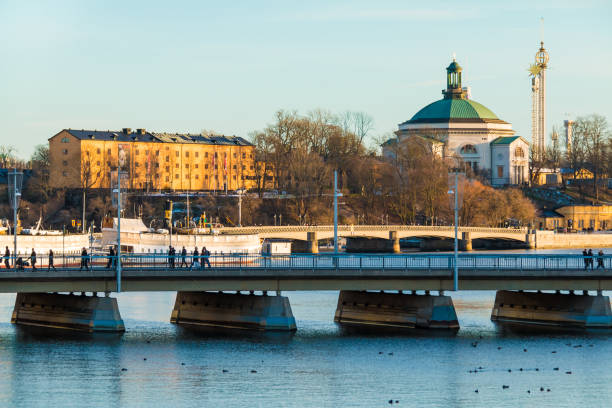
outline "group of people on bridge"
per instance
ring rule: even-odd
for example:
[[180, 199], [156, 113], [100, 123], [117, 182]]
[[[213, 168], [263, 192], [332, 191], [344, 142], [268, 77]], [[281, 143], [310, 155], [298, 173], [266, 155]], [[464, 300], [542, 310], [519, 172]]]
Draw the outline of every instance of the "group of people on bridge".
[[210, 253], [204, 245], [200, 254], [196, 245], [191, 255], [191, 264], [188, 263], [188, 253], [184, 245], [179, 255], [177, 257], [176, 250], [173, 246], [169, 246], [168, 257], [168, 264], [171, 269], [174, 269], [176, 267], [177, 259], [180, 255], [180, 262], [179, 267], [187, 267], [191, 269], [195, 268], [197, 269], [204, 268], [205, 263], [211, 269], [211, 265], [209, 259]]
[[[589, 267], [593, 270], [594, 260], [595, 258], [592, 249], [588, 250], [585, 248], [582, 253], [584, 258], [584, 268], [586, 271]], [[597, 255], [597, 269], [601, 268], [605, 270], [604, 261], [604, 252], [600, 249]]]

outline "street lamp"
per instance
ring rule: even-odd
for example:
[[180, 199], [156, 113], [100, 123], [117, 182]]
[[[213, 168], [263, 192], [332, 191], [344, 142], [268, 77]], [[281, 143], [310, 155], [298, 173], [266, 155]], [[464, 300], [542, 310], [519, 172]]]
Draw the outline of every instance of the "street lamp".
[[13, 226], [14, 240], [13, 262], [13, 266], [16, 267], [17, 243], [17, 212], [21, 196], [21, 192], [23, 177], [23, 172], [17, 172], [17, 169], [14, 169], [12, 173], [9, 173], [8, 182], [8, 188], [10, 205], [13, 210], [14, 222]]
[[448, 193], [454, 195], [454, 291], [458, 291], [458, 176], [461, 170], [457, 167], [455, 167], [450, 170], [454, 175], [454, 190], [449, 190]]

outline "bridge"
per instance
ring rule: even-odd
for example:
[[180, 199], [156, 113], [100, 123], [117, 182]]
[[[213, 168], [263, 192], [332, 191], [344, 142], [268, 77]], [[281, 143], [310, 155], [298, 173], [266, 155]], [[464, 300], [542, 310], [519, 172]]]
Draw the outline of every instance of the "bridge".
[[[455, 231], [454, 226], [420, 226], [398, 225], [338, 225], [338, 236], [351, 239], [367, 238], [389, 241], [388, 251], [399, 253], [399, 238], [437, 238], [450, 239], [454, 238]], [[262, 239], [270, 238], [287, 239], [303, 241], [307, 243], [306, 252], [318, 253], [317, 241], [334, 238], [334, 225], [325, 226], [260, 226], [238, 227], [224, 227], [219, 229], [219, 233], [234, 234], [258, 234]], [[528, 228], [495, 228], [473, 227], [458, 227], [458, 237], [461, 241], [461, 247], [465, 250], [472, 250], [472, 240], [476, 239], [499, 240], [521, 243], [525, 248], [535, 248], [534, 234], [530, 234]], [[358, 246], [358, 250], [369, 249]], [[372, 248], [379, 251], [381, 246]]]
[[[180, 267], [182, 257], [176, 256], [174, 268], [167, 256], [130, 254], [122, 258], [121, 291], [178, 291], [171, 319], [175, 323], [201, 327], [222, 327], [265, 330], [294, 330], [295, 324], [288, 298], [281, 295], [282, 291], [307, 290], [339, 290], [340, 294], [335, 319], [339, 323], [360, 326], [395, 328], [415, 327], [457, 329], [458, 323], [451, 297], [443, 293], [453, 288], [454, 257], [450, 255], [298, 255], [276, 256], [244, 255], [210, 256], [211, 268]], [[460, 255], [458, 265], [460, 290], [498, 290], [491, 319], [515, 323], [587, 327], [612, 327], [612, 314], [608, 297], [602, 294], [602, 290], [612, 290], [612, 256], [594, 257], [592, 267], [581, 255]], [[109, 296], [117, 287], [117, 271], [107, 267], [107, 257], [90, 256], [90, 266], [84, 269], [79, 267], [81, 257], [67, 258], [57, 270], [37, 269], [7, 270], [0, 273], [0, 292], [18, 292], [12, 319], [13, 323], [94, 331], [122, 331], [123, 327], [116, 299]], [[74, 296], [75, 292], [91, 292], [92, 296]], [[98, 291], [107, 295], [97, 297]]]

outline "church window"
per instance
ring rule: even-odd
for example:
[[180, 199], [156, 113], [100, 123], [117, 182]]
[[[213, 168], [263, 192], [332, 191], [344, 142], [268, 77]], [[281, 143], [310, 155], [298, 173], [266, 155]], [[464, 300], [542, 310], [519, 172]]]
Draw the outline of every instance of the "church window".
[[524, 151], [521, 147], [517, 147], [515, 150], [515, 157], [521, 158], [525, 157]]
[[460, 153], [463, 154], [477, 154], [477, 151], [474, 145], [468, 144], [467, 144], [460, 149]]

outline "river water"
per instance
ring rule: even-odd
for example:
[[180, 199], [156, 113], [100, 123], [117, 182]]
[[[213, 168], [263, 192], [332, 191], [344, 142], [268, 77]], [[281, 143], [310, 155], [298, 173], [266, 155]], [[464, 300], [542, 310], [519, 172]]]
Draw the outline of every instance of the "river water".
[[333, 323], [338, 292], [287, 292], [299, 330], [293, 334], [216, 334], [195, 333], [168, 323], [175, 293], [130, 293], [117, 296], [127, 331], [121, 335], [79, 335], [19, 328], [9, 324], [15, 295], [0, 294], [0, 407], [103, 407], [115, 406], [138, 407], [298, 407], [475, 406], [502, 407], [533, 406], [541, 407], [610, 406], [612, 402], [612, 332], [516, 332], [497, 326], [489, 320], [495, 292], [452, 292], [461, 327], [456, 335], [425, 333], [393, 335], [347, 333]]

